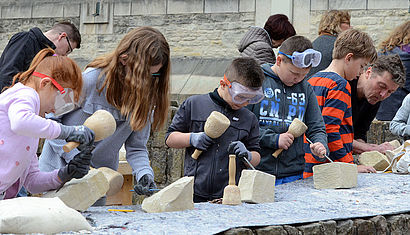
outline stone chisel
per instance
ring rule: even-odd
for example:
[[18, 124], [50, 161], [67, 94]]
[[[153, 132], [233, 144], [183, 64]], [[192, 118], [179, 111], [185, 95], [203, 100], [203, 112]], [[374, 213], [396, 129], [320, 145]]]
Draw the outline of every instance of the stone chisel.
[[247, 154], [240, 154], [239, 157], [243, 159], [249, 166], [252, 170], [256, 170], [254, 166], [251, 164], [247, 158]]
[[[334, 161], [329, 158], [327, 153], [324, 155], [326, 159], [327, 158], [330, 162], [332, 162]], [[306, 139], [310, 144], [314, 144], [313, 143], [310, 139], [306, 137]]]

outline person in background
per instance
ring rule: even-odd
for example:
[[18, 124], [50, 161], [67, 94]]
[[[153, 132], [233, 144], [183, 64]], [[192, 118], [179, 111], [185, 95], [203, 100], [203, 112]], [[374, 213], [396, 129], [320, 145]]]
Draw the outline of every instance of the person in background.
[[[126, 158], [132, 169], [136, 184], [134, 189], [137, 194], [146, 195], [151, 195], [156, 187], [153, 170], [150, 166], [147, 145], [150, 134], [151, 126], [153, 130], [158, 130], [165, 122], [167, 118], [169, 105], [170, 69], [170, 48], [162, 33], [151, 27], [140, 27], [131, 30], [121, 40], [114, 51], [89, 63], [83, 73], [84, 91], [84, 100], [79, 108], [74, 111], [56, 118], [64, 124], [75, 125], [81, 124], [96, 111], [102, 109], [111, 113], [116, 121], [116, 131], [109, 137], [96, 143], [91, 164], [94, 168], [107, 167], [117, 171], [119, 164], [119, 150], [125, 143]], [[59, 140], [46, 140], [40, 158], [40, 170], [45, 171], [51, 171], [66, 165], [77, 154], [76, 150], [66, 153], [61, 149], [67, 142]], [[105, 205], [105, 198], [103, 198], [93, 205]]]
[[[313, 75], [308, 81], [313, 88], [326, 126], [328, 145], [330, 151], [329, 158], [336, 162], [340, 162], [353, 163], [353, 138], [354, 140], [352, 113], [352, 107], [351, 88], [348, 81], [355, 79], [362, 73], [365, 66], [376, 59], [377, 55], [373, 42], [369, 35], [363, 32], [354, 29], [350, 29], [341, 33], [335, 41], [331, 64], [324, 70]], [[313, 175], [313, 166], [327, 162], [327, 159], [319, 158], [314, 154], [310, 153], [307, 147], [305, 157], [306, 162], [305, 166], [304, 179]], [[376, 172], [373, 167], [358, 165], [358, 172], [362, 173], [369, 172]]]
[[332, 61], [332, 56], [334, 44], [338, 35], [342, 32], [350, 28], [350, 21], [351, 17], [348, 11], [330, 10], [323, 14], [320, 21], [318, 33], [319, 37], [314, 40], [312, 44], [314, 49], [322, 53], [322, 58], [319, 66], [312, 68], [308, 74], [307, 73], [307, 78], [311, 77], [315, 73], [325, 69], [329, 66]]
[[61, 22], [54, 25], [51, 29], [44, 33], [37, 27], [33, 28], [26, 32], [20, 32], [12, 36], [5, 48], [0, 58], [0, 94], [5, 86], [10, 86], [14, 76], [15, 75], [20, 72], [26, 71], [29, 67], [31, 62], [36, 54], [41, 50], [48, 47], [53, 49], [57, 55], [65, 56], [71, 53], [74, 48], [80, 48], [81, 40], [81, 36], [75, 25], [69, 22]]
[[241, 56], [250, 57], [256, 59], [259, 64], [268, 63], [275, 63], [276, 59], [275, 54], [272, 48], [277, 48], [281, 45], [283, 41], [292, 36], [296, 34], [295, 30], [293, 26], [289, 21], [287, 16], [282, 14], [277, 14], [275, 15], [271, 15], [266, 22], [263, 28], [255, 26], [251, 27], [241, 40], [238, 47]]
[[[78, 102], [82, 88], [82, 82], [81, 71], [74, 61], [65, 56], [52, 56], [56, 52], [48, 48], [42, 50], [37, 54], [28, 70], [18, 74], [14, 77], [11, 87], [4, 91], [0, 96], [0, 200], [14, 198], [23, 185], [30, 193], [39, 193], [54, 189], [73, 178], [80, 178], [88, 173], [95, 134], [88, 128], [84, 126], [68, 126], [60, 124], [53, 120], [44, 118], [46, 113], [58, 112], [64, 109], [65, 104], [73, 104]], [[51, 172], [40, 172], [36, 152], [38, 146], [39, 138], [56, 139], [63, 139], [69, 141], [79, 142], [78, 152], [68, 164]]]
[[405, 79], [405, 85], [399, 88], [388, 98], [381, 102], [379, 109], [376, 116], [377, 119], [383, 121], [391, 121], [395, 115], [397, 111], [401, 105], [403, 100], [406, 95], [410, 93], [410, 19], [397, 27], [392, 31], [388, 38], [387, 38], [379, 44], [380, 54], [384, 55], [395, 54], [399, 55], [401, 60], [406, 68]]
[[[312, 49], [312, 44], [309, 39], [302, 36], [292, 36], [284, 41], [279, 50], [277, 59], [275, 64], [266, 64], [262, 65], [262, 69], [265, 75], [265, 79], [263, 84], [264, 98], [260, 103], [247, 106], [258, 118], [260, 129], [261, 161], [257, 169], [276, 176], [276, 185], [290, 182], [302, 179], [305, 162], [304, 157], [305, 153], [303, 140], [304, 136], [294, 138], [291, 134], [287, 132], [289, 126], [296, 117], [307, 125], [308, 128], [305, 134], [314, 143], [309, 146], [316, 155], [323, 157], [328, 151], [325, 125], [319, 108], [315, 94], [310, 86], [304, 78], [310, 69], [310, 68], [318, 65], [320, 61], [320, 53]], [[276, 158], [271, 155], [278, 149], [284, 149], [284, 151]]]
[[[259, 137], [259, 127], [256, 118], [249, 110], [244, 107], [250, 103], [258, 103], [263, 98], [262, 85], [264, 77], [259, 65], [253, 58], [247, 57], [235, 58], [225, 71], [224, 78], [220, 80], [220, 86], [210, 93], [190, 97], [182, 103], [173, 119], [166, 135], [166, 145], [172, 148], [185, 148], [184, 176], [195, 176], [194, 189], [194, 202], [204, 202], [222, 198], [224, 189], [228, 182], [228, 172], [229, 154], [235, 153], [237, 157], [235, 178], [238, 183], [242, 170], [247, 168], [239, 158], [245, 157], [253, 166], [258, 165], [260, 160], [258, 137]], [[230, 121], [230, 125], [223, 135], [214, 141], [204, 133], [204, 126], [207, 119], [213, 111], [217, 111], [225, 115]], [[195, 160], [191, 156], [196, 148], [204, 152]]]
[[405, 75], [404, 66], [398, 54], [393, 54], [388, 56], [384, 55], [379, 56], [376, 61], [365, 69], [358, 79], [355, 79], [349, 82], [351, 87], [352, 101], [352, 114], [354, 131], [353, 150], [353, 154], [359, 154], [368, 151], [378, 151], [383, 153], [387, 150], [393, 150], [394, 147], [388, 142], [383, 143], [379, 145], [367, 143], [367, 132], [369, 129], [371, 124], [374, 119], [379, 108], [380, 102], [386, 99], [395, 91], [405, 83]]
[[410, 94], [408, 94], [404, 99], [402, 104], [390, 124], [389, 128], [392, 133], [398, 136], [403, 137], [405, 141], [406, 140], [410, 139]]

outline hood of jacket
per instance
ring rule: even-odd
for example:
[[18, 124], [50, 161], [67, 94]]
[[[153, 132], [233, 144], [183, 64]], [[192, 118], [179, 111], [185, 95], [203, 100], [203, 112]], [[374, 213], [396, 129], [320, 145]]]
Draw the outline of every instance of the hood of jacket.
[[267, 31], [264, 29], [260, 27], [254, 26], [253, 25], [241, 40], [238, 47], [239, 52], [243, 52], [248, 46], [256, 42], [264, 42], [268, 44], [272, 47], [272, 43], [269, 35]]

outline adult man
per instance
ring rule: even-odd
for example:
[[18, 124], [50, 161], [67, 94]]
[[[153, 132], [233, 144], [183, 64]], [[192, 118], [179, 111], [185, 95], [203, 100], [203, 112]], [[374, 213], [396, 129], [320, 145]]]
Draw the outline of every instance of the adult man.
[[12, 36], [12, 37], [5, 48], [0, 59], [0, 94], [4, 87], [11, 85], [13, 77], [18, 73], [27, 70], [34, 56], [42, 49], [49, 47], [55, 50], [56, 54], [63, 56], [67, 55], [72, 52], [74, 48], [80, 48], [81, 36], [77, 28], [71, 22], [61, 22], [56, 24], [48, 31], [44, 33], [37, 27], [31, 29], [25, 32], [20, 32]]
[[394, 148], [387, 142], [379, 145], [366, 143], [367, 141], [367, 132], [369, 129], [371, 123], [375, 117], [381, 101], [387, 98], [399, 87], [404, 86], [405, 78], [404, 66], [398, 55], [390, 55], [388, 56], [382, 55], [371, 65], [363, 72], [357, 80], [350, 81], [352, 96], [352, 112], [354, 132], [353, 153], [358, 154], [368, 151], [379, 151], [383, 153], [387, 150], [391, 150]]

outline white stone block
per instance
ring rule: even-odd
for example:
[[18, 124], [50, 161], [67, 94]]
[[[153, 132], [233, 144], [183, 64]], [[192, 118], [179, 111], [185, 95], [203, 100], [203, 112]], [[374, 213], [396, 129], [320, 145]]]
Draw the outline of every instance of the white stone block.
[[234, 12], [238, 12], [239, 8], [238, 10], [239, 5], [238, 4], [238, 0], [227, 0], [211, 1], [207, 0], [206, 2], [205, 0], [205, 13], [221, 13]]
[[243, 170], [238, 185], [240, 189], [242, 202], [255, 203], [265, 203], [274, 202], [275, 177], [276, 176], [261, 171], [255, 170]]
[[366, 1], [368, 0], [329, 0], [329, 9], [343, 10], [350, 9], [366, 9]]
[[147, 198], [145, 198], [141, 206], [143, 210], [149, 213], [166, 212], [187, 210], [190, 209], [194, 209], [193, 197], [193, 193], [194, 177], [183, 177], [151, 196]]
[[174, 0], [168, 0], [168, 5], [167, 14], [172, 14], [191, 13], [203, 13], [204, 5], [204, 0], [192, 0], [188, 1]]
[[67, 182], [57, 193], [56, 190], [45, 193], [42, 197], [46, 198], [59, 197], [67, 206], [80, 211], [85, 211], [100, 198], [105, 195], [109, 188], [109, 184], [106, 178], [103, 173], [99, 170], [95, 169], [91, 169], [87, 175], [80, 179], [73, 179]]
[[335, 188], [351, 188], [357, 186], [357, 175], [358, 177], [357, 165], [348, 163], [340, 162], [335, 162], [331, 163], [327, 163], [313, 166], [313, 173], [314, 187], [318, 189]]
[[239, 12], [254, 12], [255, 10], [255, 0], [240, 0], [239, 3]]
[[365, 152], [361, 154], [360, 155], [358, 159], [358, 160], [361, 165], [370, 166], [374, 167], [377, 171], [382, 171], [386, 169], [389, 166], [390, 162], [387, 156], [377, 151], [368, 151], [370, 152]]

